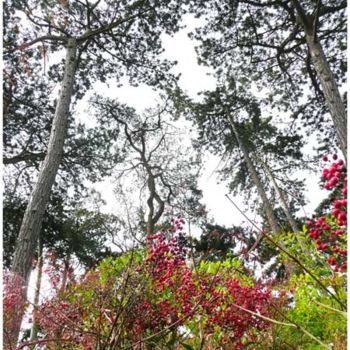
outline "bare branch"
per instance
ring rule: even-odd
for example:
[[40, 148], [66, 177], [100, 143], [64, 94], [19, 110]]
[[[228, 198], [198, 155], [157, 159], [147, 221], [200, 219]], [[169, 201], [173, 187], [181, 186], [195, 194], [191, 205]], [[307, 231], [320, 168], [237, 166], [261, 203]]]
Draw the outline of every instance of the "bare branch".
[[[51, 35], [45, 35], [32, 40], [33, 41], [23, 43], [18, 46], [4, 50], [4, 54], [9, 53], [11, 53], [18, 50], [23, 50], [39, 42], [41, 43], [46, 41], [50, 41], [67, 43], [68, 39], [67, 37]], [[5, 42], [4, 46], [10, 46], [10, 44]]]
[[[121, 18], [107, 25], [97, 29], [93, 30], [89, 30], [84, 34], [80, 37], [77, 38], [77, 42], [82, 42], [88, 39], [89, 38], [98, 36], [98, 35], [112, 30], [122, 24], [126, 23], [135, 19], [151, 10], [151, 8], [147, 8], [146, 10], [142, 11], [139, 12], [133, 15], [123, 18]], [[136, 1], [131, 7], [136, 7], [136, 4], [140, 3], [140, 1]]]
[[35, 153], [29, 152], [23, 152], [15, 156], [7, 158], [3, 158], [3, 164], [5, 165], [18, 163], [24, 161], [24, 162], [31, 161], [42, 161], [45, 157], [46, 153], [44, 152]]

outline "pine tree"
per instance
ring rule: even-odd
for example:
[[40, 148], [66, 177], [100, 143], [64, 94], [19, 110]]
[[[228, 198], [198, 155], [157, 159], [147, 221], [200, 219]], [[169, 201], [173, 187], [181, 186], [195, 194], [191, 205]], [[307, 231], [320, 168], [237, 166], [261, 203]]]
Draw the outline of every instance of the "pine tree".
[[[338, 145], [346, 158], [346, 96], [342, 99], [338, 89], [345, 83], [346, 65], [346, 18], [345, 14], [347, 2], [343, 0], [331, 1], [280, 1], [256, 1], [252, 0], [214, 1], [193, 2], [193, 11], [199, 17], [205, 17], [204, 25], [193, 34], [194, 38], [200, 41], [200, 45], [197, 49], [200, 63], [213, 67], [219, 75], [233, 74], [239, 78], [248, 90], [253, 85], [266, 92], [276, 108], [289, 114], [291, 123], [300, 118], [309, 134], [321, 133], [324, 141], [331, 145], [335, 128]], [[330, 112], [334, 129], [329, 127], [327, 112]]]
[[[304, 167], [306, 163], [300, 150], [303, 144], [302, 137], [288, 130], [288, 135], [285, 130], [272, 126], [271, 117], [262, 117], [262, 109], [257, 99], [239, 87], [233, 79], [227, 78], [226, 84], [221, 84], [213, 91], [203, 93], [203, 101], [199, 103], [187, 102], [189, 106], [188, 115], [198, 126], [199, 130], [198, 144], [203, 150], [207, 150], [223, 158], [225, 164], [220, 171], [222, 179], [229, 182], [230, 190], [237, 194], [243, 194], [246, 199], [258, 209], [260, 204], [253, 201], [257, 197], [252, 194], [256, 193], [262, 206], [272, 232], [279, 232], [281, 228], [274, 214], [274, 207], [281, 203], [281, 197], [273, 195], [276, 189], [266, 171], [266, 165], [270, 166], [270, 174], [283, 177], [287, 171]], [[283, 187], [281, 183], [277, 190], [290, 190], [291, 181], [286, 181]], [[286, 204], [286, 196], [284, 195], [282, 204]], [[296, 182], [294, 190], [298, 188], [299, 182]]]
[[[81, 1], [49, 3], [35, 0], [25, 2], [9, 1], [5, 4], [5, 13], [9, 14], [5, 26], [9, 25], [4, 40], [5, 56], [10, 62], [13, 52], [20, 52], [28, 60], [35, 57], [43, 49], [57, 54], [62, 48], [65, 52], [65, 58], [62, 63], [52, 66], [50, 70], [50, 77], [59, 84], [60, 88], [50, 133], [50, 137], [45, 157], [41, 165], [37, 181], [31, 194], [23, 219], [13, 260], [12, 272], [22, 278], [25, 292], [31, 268], [31, 261], [34, 254], [46, 206], [63, 154], [63, 149], [67, 133], [68, 121], [73, 94], [77, 98], [82, 97], [95, 80], [104, 82], [109, 77], [114, 77], [118, 80], [125, 72], [132, 83], [143, 82], [153, 85], [167, 84], [164, 73], [171, 66], [169, 62], [157, 60], [157, 56], [161, 51], [160, 35], [164, 32], [170, 34], [179, 29], [179, 21], [183, 13], [183, 3], [176, 1], [158, 1], [154, 3], [142, 0], [131, 2], [108, 1], [102, 3], [98, 1], [93, 4]], [[8, 22], [20, 13], [26, 17], [26, 24], [18, 20], [14, 23]], [[19, 31], [18, 39], [14, 40], [11, 30]]]

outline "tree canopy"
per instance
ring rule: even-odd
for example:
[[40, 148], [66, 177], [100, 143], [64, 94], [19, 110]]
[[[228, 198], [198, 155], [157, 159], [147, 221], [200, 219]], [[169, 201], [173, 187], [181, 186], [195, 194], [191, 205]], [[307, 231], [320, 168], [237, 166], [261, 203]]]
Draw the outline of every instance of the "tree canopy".
[[[142, 350], [271, 349], [346, 350], [347, 223], [346, 44], [346, 0], [206, 0], [80, 0], [4, 1], [3, 130], [4, 195], [3, 200], [3, 268], [4, 349], [95, 349]], [[164, 48], [175, 43], [173, 36], [187, 32], [188, 36], [196, 49], [198, 64], [209, 68], [215, 84], [207, 87], [204, 79], [198, 97], [190, 97], [189, 88], [175, 71], [176, 62]], [[138, 86], [150, 87], [154, 94], [140, 110], [138, 101], [148, 99]], [[127, 104], [121, 97], [131, 86], [133, 93]], [[207, 189], [213, 177], [221, 186]], [[317, 183], [321, 189], [315, 194], [309, 189]], [[225, 222], [209, 208], [226, 215]], [[184, 47], [178, 47], [189, 65]], [[312, 198], [316, 208], [305, 207]]]

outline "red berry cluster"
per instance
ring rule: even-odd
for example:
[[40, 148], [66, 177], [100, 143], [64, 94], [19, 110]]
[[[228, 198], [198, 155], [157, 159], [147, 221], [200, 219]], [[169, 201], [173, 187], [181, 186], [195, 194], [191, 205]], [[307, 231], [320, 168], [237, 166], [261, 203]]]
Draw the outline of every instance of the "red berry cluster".
[[[187, 266], [182, 254], [179, 259], [179, 249], [175, 236], [168, 240], [163, 232], [149, 237], [150, 253], [146, 263], [151, 267], [151, 273], [155, 289], [159, 292], [166, 291], [172, 291], [173, 298], [172, 302], [173, 307], [168, 312], [170, 305], [164, 302], [157, 304], [159, 308], [157, 312], [168, 320], [184, 320], [188, 317], [203, 317], [207, 314], [205, 328], [208, 335], [213, 334], [219, 327], [225, 335], [220, 338], [219, 342], [221, 346], [229, 345], [231, 349], [241, 349], [242, 345], [241, 339], [251, 327], [260, 330], [267, 328], [268, 324], [261, 319], [235, 307], [233, 303], [254, 312], [267, 316], [271, 297], [271, 291], [258, 286], [249, 287], [243, 286], [235, 279], [226, 279], [218, 276], [206, 275], [197, 275]], [[173, 314], [175, 309], [178, 314]], [[165, 306], [165, 311], [161, 309]]]
[[[235, 349], [239, 349], [243, 348], [243, 344], [241, 343], [242, 337], [246, 334], [249, 329], [263, 330], [269, 327], [269, 324], [263, 320], [241, 309], [237, 308], [237, 305], [251, 311], [267, 316], [269, 313], [269, 308], [271, 300], [271, 291], [259, 286], [242, 286], [236, 279], [226, 279], [224, 283], [227, 289], [227, 293], [215, 291], [211, 294], [216, 296], [215, 303], [204, 305], [206, 311], [209, 316], [206, 329], [209, 334], [214, 332], [215, 328], [220, 327], [226, 335], [221, 341], [222, 344], [231, 344]], [[224, 308], [220, 307], [222, 304]]]
[[[316, 243], [316, 248], [320, 251], [324, 252], [327, 256], [327, 261], [332, 267], [335, 272], [344, 272], [347, 270], [346, 255], [347, 257], [346, 240], [347, 216], [347, 180], [346, 171], [343, 160], [338, 160], [338, 157], [335, 153], [332, 157], [334, 162], [328, 168], [324, 168], [322, 172], [322, 177], [325, 181], [324, 188], [335, 191], [338, 197], [332, 201], [332, 210], [328, 215], [322, 216], [315, 220], [308, 220], [307, 223], [309, 230], [309, 235]], [[328, 156], [323, 156], [323, 161], [328, 161]]]
[[183, 227], [185, 223], [185, 220], [179, 216], [175, 218], [173, 218], [171, 219], [171, 223], [172, 227], [170, 229], [171, 232], [175, 232], [179, 234], [183, 232]]
[[128, 335], [132, 342], [141, 341], [147, 331], [154, 333], [156, 333], [167, 327], [175, 324], [174, 328], [182, 324], [179, 320], [176, 308], [169, 300], [162, 300], [158, 302], [153, 302], [145, 298], [136, 303], [135, 303], [126, 316], [124, 321], [129, 333]]
[[[136, 262], [125, 282], [120, 274], [110, 275], [106, 284], [101, 277], [102, 272], [98, 270], [91, 270], [80, 283], [71, 284], [70, 289], [43, 303], [37, 313], [41, 330], [50, 337], [67, 341], [87, 349], [95, 349], [104, 338], [103, 331], [108, 335], [113, 327], [118, 327], [123, 334], [119, 347], [141, 344], [150, 334], [155, 334], [171, 327], [175, 332], [180, 325], [186, 327], [187, 321], [202, 323], [200, 327], [204, 332], [203, 337], [213, 342], [222, 349], [242, 349], [244, 337], [248, 339], [257, 330], [264, 330], [268, 325], [262, 319], [240, 309], [235, 304], [254, 312], [268, 316], [272, 298], [270, 290], [259, 286], [243, 286], [236, 280], [219, 271], [216, 275], [203, 272], [197, 273], [186, 264], [185, 251], [178, 239], [182, 232], [184, 221], [180, 218], [176, 218], [171, 229], [147, 237], [147, 246], [148, 254], [146, 260], [140, 263]], [[121, 289], [124, 296], [124, 305], [120, 304]]]
[[181, 250], [178, 246], [176, 236], [167, 241], [165, 234], [161, 233], [156, 234], [147, 237], [149, 252], [148, 258], [146, 260], [146, 264], [149, 268], [153, 279], [157, 282], [156, 285], [157, 291], [161, 291], [172, 284], [170, 280], [178, 269], [185, 266], [185, 261]]
[[[322, 172], [322, 178], [329, 181], [326, 181], [323, 187], [329, 190], [339, 187], [342, 187], [342, 192], [345, 196], [347, 194], [346, 179], [346, 171], [344, 165], [344, 161], [340, 159], [338, 160], [337, 161], [338, 157], [335, 153], [333, 157], [334, 162], [331, 164], [329, 168], [324, 168]], [[328, 162], [328, 157], [324, 155], [323, 160], [324, 161]]]
[[[198, 297], [199, 291], [193, 280], [193, 273], [186, 264], [185, 257], [185, 248], [179, 245], [178, 238], [182, 233], [184, 220], [180, 218], [172, 219], [173, 227], [166, 232], [161, 232], [147, 237], [149, 250], [149, 254], [146, 260], [146, 264], [152, 277], [154, 288], [157, 292], [162, 292], [167, 290], [171, 290], [176, 300], [176, 306], [177, 316], [182, 317], [189, 314], [193, 308], [195, 300]], [[177, 319], [172, 315], [168, 314], [167, 319]], [[165, 314], [161, 309], [158, 314]], [[169, 237], [169, 232], [173, 234]]]

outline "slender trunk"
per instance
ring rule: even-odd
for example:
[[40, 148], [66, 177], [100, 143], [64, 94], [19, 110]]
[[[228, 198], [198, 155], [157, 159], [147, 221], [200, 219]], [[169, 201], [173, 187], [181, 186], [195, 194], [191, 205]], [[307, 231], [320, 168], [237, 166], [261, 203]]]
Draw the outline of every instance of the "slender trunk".
[[241, 150], [243, 154], [245, 161], [247, 164], [250, 174], [255, 185], [257, 189], [259, 195], [262, 201], [264, 210], [267, 216], [268, 221], [270, 226], [270, 229], [274, 232], [279, 232], [280, 230], [277, 220], [274, 214], [273, 209], [267, 197], [266, 193], [260, 180], [259, 176], [251, 159], [249, 153], [241, 139], [234, 123], [230, 115], [228, 118], [233, 132]]
[[339, 145], [345, 159], [347, 159], [347, 115], [345, 106], [340, 94], [334, 75], [330, 68], [329, 64], [322, 47], [316, 35], [317, 25], [318, 19], [311, 16], [307, 16], [299, 1], [293, 0], [294, 7], [297, 11], [300, 20], [304, 28], [306, 40], [314, 67], [321, 84], [325, 99], [334, 124]]
[[270, 181], [278, 196], [279, 202], [283, 210], [292, 229], [294, 233], [298, 233], [299, 231], [298, 226], [294, 218], [289, 209], [284, 195], [279, 186], [278, 186], [269, 166], [264, 162], [260, 159], [259, 158], [259, 162], [262, 164], [266, 171], [268, 177]]
[[[151, 168], [147, 160], [144, 151], [142, 152], [141, 157], [143, 164], [148, 176], [147, 183], [148, 189], [150, 193], [147, 203], [149, 210], [147, 221], [147, 234], [149, 235], [154, 234], [155, 225], [158, 221], [162, 215], [164, 211], [164, 201], [160, 197], [157, 192], [156, 185], [156, 177], [158, 176], [153, 173]], [[156, 211], [154, 205], [155, 200], [158, 204], [158, 208]], [[143, 146], [143, 150], [145, 149]]]
[[[32, 263], [46, 207], [49, 200], [50, 192], [54, 182], [62, 156], [64, 143], [66, 136], [69, 111], [75, 77], [76, 59], [76, 40], [72, 38], [67, 41], [66, 56], [64, 76], [58, 101], [52, 125], [47, 153], [42, 165], [38, 176], [38, 180], [30, 197], [22, 222], [16, 247], [14, 254], [12, 269], [12, 273], [21, 277], [23, 281], [23, 294], [26, 295], [27, 291], [29, 277], [31, 272]], [[18, 328], [18, 334], [20, 329], [20, 324]]]
[[68, 279], [69, 267], [70, 269], [69, 261], [69, 257], [67, 257], [64, 262], [64, 269], [62, 273], [62, 280], [61, 285], [59, 290], [60, 292], [64, 292], [66, 290]]
[[277, 184], [275, 179], [269, 166], [264, 162], [260, 159], [259, 160], [261, 164], [262, 164], [266, 171], [269, 179], [278, 195], [279, 201], [280, 204], [294, 233], [297, 240], [303, 252], [306, 253], [306, 249], [304, 244], [298, 237], [299, 229], [297, 224], [294, 218], [289, 209], [287, 202], [283, 193], [280, 188]]
[[[149, 210], [147, 222], [147, 234], [150, 235], [154, 233], [155, 225], [158, 221], [163, 213], [164, 209], [164, 202], [160, 197], [156, 191], [155, 179], [153, 174], [150, 172], [148, 172], [148, 188], [150, 192], [150, 196], [147, 201], [147, 204], [149, 208]], [[155, 212], [154, 204], [155, 200], [158, 204], [158, 208]]]
[[7, 96], [5, 95], [7, 94], [4, 94], [3, 99], [3, 123], [5, 127], [6, 120], [8, 116], [7, 113], [8, 115], [8, 110], [11, 103], [11, 97]]
[[36, 310], [39, 304], [39, 300], [41, 287], [42, 276], [43, 262], [43, 245], [42, 241], [39, 236], [39, 240], [38, 247], [39, 247], [38, 252], [37, 271], [37, 275], [33, 305], [34, 308], [33, 313], [33, 322], [30, 334], [30, 341], [33, 341], [37, 339], [38, 327], [36, 314]]
[[330, 112], [335, 128], [339, 145], [345, 159], [347, 159], [347, 114], [334, 77], [324, 53], [322, 47], [319, 42], [315, 42], [313, 36], [306, 34], [306, 39], [316, 71], [322, 87], [326, 102]]

